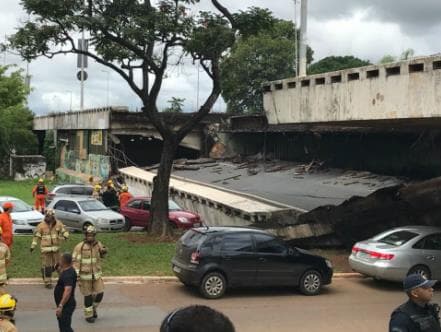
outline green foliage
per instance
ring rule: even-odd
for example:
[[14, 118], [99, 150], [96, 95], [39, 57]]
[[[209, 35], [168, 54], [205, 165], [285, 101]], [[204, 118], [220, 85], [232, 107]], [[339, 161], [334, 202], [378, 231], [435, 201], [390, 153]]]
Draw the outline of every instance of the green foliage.
[[399, 57], [391, 55], [385, 55], [380, 59], [379, 64], [385, 64], [400, 61], [408, 60], [412, 58], [413, 57], [415, 53], [413, 49], [410, 48], [404, 51], [403, 51]]
[[55, 162], [55, 157], [56, 152], [54, 138], [54, 133], [51, 129], [45, 132], [45, 135], [43, 149], [43, 154], [46, 159], [47, 170], [50, 170], [55, 172], [56, 167]]
[[176, 113], [182, 113], [185, 100], [185, 98], [181, 98], [173, 97], [171, 99], [167, 101], [170, 105], [170, 106], [164, 109], [163, 112]]
[[310, 65], [308, 69], [308, 74], [317, 74], [341, 70], [366, 66], [372, 64], [366, 60], [362, 60], [353, 56], [330, 56], [325, 58], [324, 58], [317, 62]]
[[[221, 74], [222, 94], [227, 104], [228, 112], [238, 114], [263, 112], [263, 100], [261, 87], [264, 82], [284, 78], [295, 75], [294, 67], [296, 52], [296, 46], [295, 37], [297, 32], [292, 22], [277, 19], [267, 10], [253, 7], [247, 11], [236, 14], [240, 36], [238, 41], [232, 49], [230, 55], [221, 63]], [[312, 60], [312, 50], [308, 47], [308, 63]]]
[[[26, 106], [26, 99], [28, 91], [20, 70], [8, 73], [9, 67], [0, 67], [0, 155], [5, 156], [9, 155], [11, 150], [15, 149], [17, 154], [26, 154], [35, 153], [38, 147], [36, 138], [32, 131], [32, 126], [33, 114]], [[0, 164], [7, 161], [7, 158], [2, 158]]]
[[397, 58], [395, 56], [389, 55], [385, 55], [380, 59], [379, 64], [385, 64], [395, 62], [397, 61]]

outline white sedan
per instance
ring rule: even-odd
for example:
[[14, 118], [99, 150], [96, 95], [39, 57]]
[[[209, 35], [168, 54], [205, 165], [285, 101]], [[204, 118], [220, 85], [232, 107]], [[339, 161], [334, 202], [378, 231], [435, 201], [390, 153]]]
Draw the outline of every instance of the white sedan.
[[0, 196], [0, 211], [3, 212], [1, 206], [6, 202], [11, 202], [14, 206], [13, 210], [11, 214], [12, 219], [13, 223], [13, 230], [14, 234], [32, 233], [34, 229], [44, 218], [43, 214], [33, 209], [30, 205], [19, 199], [14, 197], [6, 196]]

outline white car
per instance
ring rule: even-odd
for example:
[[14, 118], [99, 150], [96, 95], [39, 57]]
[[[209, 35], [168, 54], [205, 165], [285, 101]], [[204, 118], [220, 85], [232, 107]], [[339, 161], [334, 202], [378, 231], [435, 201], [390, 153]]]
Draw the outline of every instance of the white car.
[[14, 234], [32, 233], [35, 228], [44, 218], [43, 214], [33, 209], [30, 205], [19, 199], [14, 197], [6, 196], [0, 196], [0, 211], [3, 212], [1, 206], [6, 202], [11, 202], [14, 206], [11, 215], [13, 223], [13, 230]]

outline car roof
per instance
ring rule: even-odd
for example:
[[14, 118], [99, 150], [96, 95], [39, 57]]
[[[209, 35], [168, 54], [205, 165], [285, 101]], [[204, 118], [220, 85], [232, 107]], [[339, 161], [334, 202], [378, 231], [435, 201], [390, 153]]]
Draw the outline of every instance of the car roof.
[[54, 189], [54, 190], [59, 189], [65, 187], [83, 187], [94, 188], [90, 185], [86, 184], [65, 184], [61, 185], [57, 185]]
[[441, 227], [434, 226], [416, 225], [411, 225], [407, 226], [404, 226], [391, 229], [387, 232], [404, 231], [411, 231], [426, 234], [432, 233], [441, 232]]
[[16, 200], [23, 201], [20, 199], [15, 197], [9, 196], [0, 196], [0, 201], [11, 201]]
[[98, 201], [98, 200], [91, 197], [82, 196], [76, 197], [78, 196], [58, 196], [53, 199], [53, 202], [57, 202], [61, 200], [74, 201], [78, 202], [79, 201], [88, 201], [93, 200]]
[[253, 233], [271, 235], [275, 236], [274, 235], [264, 230], [256, 228], [251, 227], [237, 226], [215, 226], [211, 227], [205, 227], [193, 228], [192, 230], [202, 233], [207, 233], [205, 234], [212, 233], [245, 233], [245, 232], [249, 233], [249, 232]]

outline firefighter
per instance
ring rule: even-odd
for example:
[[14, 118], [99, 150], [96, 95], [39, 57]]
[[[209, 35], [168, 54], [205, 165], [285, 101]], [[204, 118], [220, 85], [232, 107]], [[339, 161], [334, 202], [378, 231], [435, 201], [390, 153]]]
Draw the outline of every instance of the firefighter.
[[97, 184], [94, 187], [93, 194], [92, 192], [92, 197], [98, 200], [102, 199], [101, 198], [101, 185]]
[[45, 202], [48, 191], [47, 187], [46, 187], [42, 178], [40, 178], [37, 185], [33, 187], [32, 194], [35, 199], [35, 209], [41, 212], [42, 213], [44, 213], [45, 206]]
[[11, 215], [10, 215], [13, 209], [14, 205], [10, 202], [5, 202], [2, 206], [4, 212], [0, 214], [0, 227], [2, 230], [2, 241], [10, 248], [12, 247], [13, 239], [13, 225]]
[[49, 289], [52, 288], [52, 275], [56, 270], [56, 265], [59, 261], [60, 257], [60, 248], [61, 242], [68, 239], [69, 234], [62, 223], [55, 218], [55, 214], [53, 209], [47, 209], [46, 214], [44, 219], [35, 229], [30, 251], [32, 254], [40, 239], [41, 259], [41, 271], [45, 287]]
[[133, 197], [131, 193], [129, 191], [128, 193], [128, 188], [125, 184], [122, 188], [122, 191], [119, 196], [120, 208], [121, 208], [126, 205], [129, 200]]
[[0, 332], [16, 332], [18, 331], [15, 326], [14, 315], [16, 309], [16, 305], [17, 301], [14, 297], [9, 294], [4, 294], [0, 296]]
[[2, 240], [2, 236], [1, 238], [2, 231], [0, 227], [0, 295], [3, 295], [4, 293], [3, 287], [6, 285], [7, 281], [7, 273], [6, 269], [9, 264], [11, 257], [11, 253], [9, 248]]
[[103, 259], [107, 252], [106, 248], [101, 242], [96, 240], [96, 228], [91, 225], [84, 230], [85, 240], [76, 245], [73, 251], [73, 257], [74, 267], [77, 273], [79, 280], [79, 288], [84, 297], [84, 314], [87, 322], [92, 323], [97, 319], [97, 308], [103, 299], [104, 289], [104, 284], [102, 278], [101, 260]]

